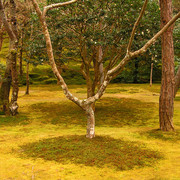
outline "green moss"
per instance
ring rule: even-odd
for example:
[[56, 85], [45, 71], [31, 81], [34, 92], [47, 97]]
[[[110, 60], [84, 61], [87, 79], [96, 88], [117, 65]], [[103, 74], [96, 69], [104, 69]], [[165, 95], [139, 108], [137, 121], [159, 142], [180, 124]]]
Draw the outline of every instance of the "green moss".
[[152, 166], [157, 160], [163, 157], [158, 152], [147, 149], [144, 144], [142, 144], [135, 142], [125, 141], [118, 139], [114, 139], [110, 137], [104, 136], [98, 136], [91, 140], [88, 139], [84, 136], [65, 136], [55, 138], [48, 139], [33, 143], [21, 146], [23, 150], [25, 157], [43, 158], [43, 159], [51, 161], [55, 161], [66, 164], [69, 163], [82, 164], [88, 166], [96, 166], [100, 168], [105, 167], [114, 168], [117, 170], [127, 170], [131, 169], [135, 167]]
[[[96, 129], [95, 127], [96, 135], [95, 139], [85, 139], [87, 119], [85, 113], [78, 106], [66, 99], [59, 85], [32, 85], [30, 89], [30, 95], [24, 96], [25, 87], [20, 87], [18, 103], [19, 105], [19, 114], [15, 117], [8, 117], [0, 114], [0, 135], [1, 179], [32, 179], [32, 174], [37, 179], [64, 179], [71, 180], [76, 179], [89, 180], [96, 179], [101, 180], [122, 179], [124, 180], [135, 179], [180, 179], [178, 173], [180, 165], [179, 157], [180, 151], [179, 140], [180, 120], [179, 101], [175, 99], [175, 104], [174, 123], [176, 132], [163, 132], [156, 130], [159, 124], [158, 119], [158, 96], [153, 96], [153, 94], [147, 90], [149, 85], [141, 84], [136, 85], [132, 84], [111, 84], [108, 89], [112, 92], [117, 92], [117, 89], [126, 89], [120, 95], [111, 93], [104, 95], [106, 96], [96, 103]], [[73, 94], [80, 90], [86, 91], [85, 85], [71, 85], [69, 88]], [[128, 93], [132, 89], [138, 89], [140, 93], [132, 94]], [[84, 94], [78, 94], [79, 99], [87, 96]], [[155, 90], [161, 86], [156, 85]]]
[[28, 117], [24, 115], [23, 117], [23, 115], [11, 116], [0, 115], [0, 126], [12, 126], [21, 125], [25, 125], [30, 123], [30, 121]]

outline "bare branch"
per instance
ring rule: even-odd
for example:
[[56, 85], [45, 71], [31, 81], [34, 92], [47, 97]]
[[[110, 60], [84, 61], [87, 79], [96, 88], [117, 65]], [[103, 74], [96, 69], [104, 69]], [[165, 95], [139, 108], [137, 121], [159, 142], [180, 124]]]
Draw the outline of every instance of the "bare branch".
[[127, 52], [131, 52], [130, 51], [132, 45], [132, 42], [134, 38], [135, 32], [140, 22], [140, 21], [142, 18], [144, 14], [145, 10], [147, 6], [148, 0], [145, 0], [144, 4], [141, 11], [139, 16], [134, 25], [131, 35], [127, 49]]
[[36, 12], [40, 18], [42, 15], [42, 13], [36, 0], [31, 0], [36, 11]]
[[43, 16], [45, 16], [47, 12], [47, 11], [52, 9], [57, 8], [71, 4], [76, 2], [78, 0], [71, 0], [71, 1], [60, 3], [52, 4], [44, 7], [43, 14]]
[[83, 109], [85, 108], [82, 105], [82, 100], [80, 100], [76, 97], [72, 95], [68, 89], [68, 88], [63, 78], [59, 72], [57, 68], [57, 66], [55, 62], [54, 57], [52, 45], [50, 36], [46, 22], [45, 17], [42, 13], [40, 9], [36, 0], [31, 0], [33, 3], [33, 5], [39, 17], [40, 23], [41, 21], [43, 33], [46, 41], [47, 54], [48, 54], [50, 64], [52, 68], [54, 74], [57, 78], [63, 90], [63, 91], [67, 98], [75, 103]]
[[6, 30], [11, 40], [17, 40], [16, 36], [13, 31], [7, 20], [4, 10], [4, 8], [1, 0], [0, 1], [0, 18], [3, 23]]

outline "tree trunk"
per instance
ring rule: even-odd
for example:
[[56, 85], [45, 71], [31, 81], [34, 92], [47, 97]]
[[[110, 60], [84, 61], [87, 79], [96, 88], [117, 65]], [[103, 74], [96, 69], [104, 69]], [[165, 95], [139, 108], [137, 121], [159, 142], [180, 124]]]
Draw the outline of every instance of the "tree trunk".
[[[173, 121], [174, 101], [174, 83], [175, 85], [174, 78], [174, 58], [173, 37], [173, 27], [170, 27], [167, 31], [162, 34], [162, 40], [161, 38], [162, 48], [162, 71], [161, 90], [159, 102], [159, 111], [160, 129], [163, 131], [173, 131], [174, 129]], [[163, 28], [167, 22], [171, 19], [172, 15], [172, 0], [160, 0], [161, 14], [161, 28]]]
[[180, 86], [180, 65], [177, 72], [177, 73], [175, 77], [175, 88], [174, 97], [175, 97], [177, 93]]
[[18, 86], [18, 79], [17, 64], [16, 60], [17, 54], [17, 44], [18, 46], [17, 42], [13, 42], [15, 41], [9, 43], [12, 43], [12, 47], [10, 47], [10, 53], [9, 57], [11, 62], [11, 66], [12, 82], [12, 93], [10, 107], [9, 107], [11, 111], [12, 116], [17, 114], [18, 106], [17, 102], [18, 96], [19, 87]]
[[91, 105], [86, 108], [87, 120], [87, 130], [86, 137], [91, 139], [92, 138], [96, 137], [95, 136], [95, 118], [93, 109]]
[[4, 35], [2, 30], [0, 28], [0, 50], [1, 52], [3, 41], [3, 35]]
[[22, 29], [21, 38], [21, 45], [19, 55], [19, 73], [21, 77], [23, 75], [22, 64], [22, 60], [23, 46], [23, 31]]
[[135, 69], [133, 75], [134, 76], [133, 79], [133, 83], [138, 83], [138, 69], [139, 63], [137, 58], [135, 58]]
[[27, 61], [27, 65], [26, 76], [26, 90], [25, 94], [28, 95], [29, 95], [29, 63]]
[[11, 66], [12, 84], [12, 91], [11, 102], [9, 107], [13, 116], [17, 114], [18, 106], [17, 102], [18, 96], [19, 87], [18, 86], [18, 80], [17, 63], [17, 59], [18, 41], [18, 32], [17, 27], [16, 10], [16, 4], [14, 0], [10, 0], [10, 6], [11, 24], [12, 32], [14, 33], [15, 37], [16, 38], [10, 38], [10, 45], [9, 54], [9, 58], [11, 62]]
[[11, 80], [11, 63], [10, 63], [8, 58], [7, 57], [6, 64], [6, 68], [4, 77], [2, 81], [0, 92], [0, 99], [1, 103], [0, 103], [3, 107], [2, 110], [5, 114], [9, 114], [10, 113], [9, 110], [9, 96], [10, 92]]
[[3, 28], [3, 23], [0, 18], [0, 50], [1, 52], [3, 41], [3, 37], [4, 33]]
[[152, 86], [152, 82], [153, 70], [153, 63], [151, 63], [151, 67], [150, 80], [150, 88]]

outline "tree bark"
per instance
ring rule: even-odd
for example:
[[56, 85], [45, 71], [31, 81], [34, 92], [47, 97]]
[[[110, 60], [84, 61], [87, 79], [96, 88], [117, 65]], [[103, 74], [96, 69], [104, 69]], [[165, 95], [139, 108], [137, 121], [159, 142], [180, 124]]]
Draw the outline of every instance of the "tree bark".
[[[173, 36], [173, 27], [170, 27], [167, 31], [163, 33], [161, 38], [162, 54], [162, 72], [161, 89], [159, 101], [159, 113], [160, 129], [163, 131], [174, 131], [173, 119], [174, 103], [174, 83], [175, 85], [174, 78], [174, 57]], [[161, 27], [162, 29], [172, 17], [172, 0], [160, 0], [161, 14]]]
[[9, 96], [10, 92], [11, 80], [11, 64], [9, 60], [9, 58], [7, 58], [6, 63], [6, 68], [4, 78], [3, 78], [0, 90], [0, 99], [1, 103], [0, 103], [2, 106], [2, 111], [6, 114], [10, 114], [9, 107]]
[[91, 105], [89, 105], [89, 107], [88, 105], [86, 109], [87, 119], [87, 130], [86, 137], [91, 139], [92, 138], [96, 137], [95, 136], [95, 120], [94, 111]]
[[16, 38], [10, 39], [10, 43], [9, 56], [11, 62], [11, 66], [12, 84], [12, 93], [10, 105], [9, 107], [13, 116], [17, 114], [18, 112], [18, 103], [17, 105], [18, 93], [19, 89], [18, 84], [18, 79], [17, 64], [17, 60], [18, 42], [18, 34], [17, 27], [16, 10], [16, 4], [14, 0], [10, 0], [10, 5], [11, 23], [11, 27], [13, 32]]
[[11, 62], [11, 67], [12, 83], [12, 91], [11, 102], [9, 107], [11, 111], [12, 116], [13, 115], [16, 115], [18, 111], [18, 103], [17, 105], [18, 93], [19, 89], [18, 85], [18, 81], [17, 64], [16, 60], [17, 58], [17, 46], [18, 46], [17, 42], [11, 41], [13, 42], [9, 42], [12, 44], [12, 47], [10, 47], [10, 53], [9, 58]]
[[[0, 1], [0, 18], [4, 25], [4, 27], [8, 34], [10, 40], [9, 53], [7, 60], [7, 70], [5, 76], [6, 78], [4, 84], [2, 84], [1, 89], [1, 99], [3, 102], [3, 106], [4, 112], [8, 111], [9, 108], [10, 110], [12, 115], [15, 115], [17, 112], [18, 107], [17, 103], [18, 93], [19, 88], [18, 87], [18, 76], [16, 66], [16, 59], [18, 42], [17, 39], [17, 30], [16, 23], [17, 25], [16, 18], [16, 5], [14, 1], [15, 0], [10, 0], [10, 8], [11, 22], [11, 26], [7, 19], [5, 14], [3, 5], [1, 0]], [[12, 79], [12, 94], [10, 106], [9, 103], [9, 99], [10, 83], [11, 77]], [[9, 107], [6, 106], [8, 106], [9, 104]]]
[[21, 45], [19, 55], [19, 73], [21, 77], [23, 75], [22, 62], [23, 46], [23, 31], [22, 29], [21, 36]]
[[175, 77], [175, 86], [174, 97], [175, 97], [177, 93], [180, 86], [180, 65], [179, 67]]

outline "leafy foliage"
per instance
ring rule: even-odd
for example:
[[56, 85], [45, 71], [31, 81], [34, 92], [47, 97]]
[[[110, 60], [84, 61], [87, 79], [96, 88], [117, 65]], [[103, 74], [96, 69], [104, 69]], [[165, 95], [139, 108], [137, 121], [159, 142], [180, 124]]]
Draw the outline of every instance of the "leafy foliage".
[[[112, 60], [120, 51], [120, 55], [124, 55], [133, 25], [136, 20], [143, 3], [142, 1], [137, 0], [133, 3], [129, 1], [118, 0], [114, 1], [110, 0], [100, 1], [82, 1], [67, 7], [63, 7], [60, 11], [56, 9], [48, 12], [48, 22], [54, 47], [57, 62], [59, 60], [64, 63], [74, 60], [79, 67], [86, 57], [89, 62], [97, 55], [96, 48], [100, 46], [103, 48], [103, 62], [108, 70], [109, 61]], [[154, 62], [154, 74], [159, 80], [160, 76], [160, 61], [161, 57], [160, 44], [158, 43], [152, 47], [143, 57], [137, 58], [126, 67], [124, 73], [118, 76], [118, 78], [115, 82], [121, 81], [130, 82], [147, 82], [149, 78], [151, 63]], [[132, 49], [136, 50], [139, 48], [159, 30], [159, 8], [157, 2], [151, 1], [148, 6], [144, 17], [137, 31], [135, 38], [135, 42]], [[57, 2], [55, 1], [48, 1], [48, 3]], [[86, 55], [83, 55], [83, 50], [85, 51]]]

